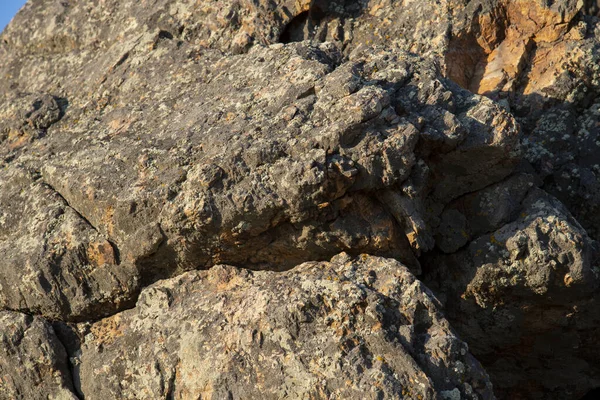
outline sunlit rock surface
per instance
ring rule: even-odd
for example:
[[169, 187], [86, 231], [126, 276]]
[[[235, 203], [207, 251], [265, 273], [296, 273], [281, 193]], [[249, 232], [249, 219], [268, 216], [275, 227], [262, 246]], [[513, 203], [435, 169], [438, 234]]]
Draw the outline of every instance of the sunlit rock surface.
[[63, 2], [30, 0], [0, 36], [0, 303], [4, 352], [0, 356], [0, 397], [8, 398], [330, 398], [494, 399], [577, 399], [600, 384], [598, 299], [600, 219], [600, 25], [596, 0], [309, 1], [183, 0]]

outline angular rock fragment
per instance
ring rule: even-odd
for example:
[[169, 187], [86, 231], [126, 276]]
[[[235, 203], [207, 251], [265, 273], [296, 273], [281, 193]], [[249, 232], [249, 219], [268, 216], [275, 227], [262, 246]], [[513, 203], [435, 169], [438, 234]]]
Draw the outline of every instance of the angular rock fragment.
[[107, 398], [264, 398], [400, 398], [447, 399], [454, 398], [493, 399], [492, 389], [486, 374], [469, 352], [466, 344], [456, 337], [440, 311], [438, 301], [403, 265], [394, 260], [363, 255], [355, 259], [343, 254], [327, 262], [309, 262], [283, 273], [247, 271], [227, 266], [216, 266], [208, 271], [190, 272], [169, 280], [161, 281], [143, 290], [136, 307], [95, 323], [87, 330], [75, 371], [86, 399]]
[[63, 346], [56, 336], [50, 324], [40, 318], [14, 312], [0, 311], [0, 399], [38, 399], [77, 400], [78, 398], [74, 393], [67, 354]]
[[75, 211], [50, 187], [39, 180], [39, 176], [16, 166], [0, 171], [0, 274], [0, 308], [39, 314], [56, 319], [87, 319], [109, 314], [122, 307], [135, 296], [138, 288], [137, 272], [134, 266], [119, 262], [118, 254], [112, 244]]

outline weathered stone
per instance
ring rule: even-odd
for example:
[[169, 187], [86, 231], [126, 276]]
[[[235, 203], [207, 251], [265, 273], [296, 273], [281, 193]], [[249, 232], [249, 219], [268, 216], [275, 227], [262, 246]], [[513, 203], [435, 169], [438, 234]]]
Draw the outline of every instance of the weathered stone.
[[600, 232], [598, 228], [600, 221], [600, 160], [597, 155], [600, 150], [600, 127], [598, 123], [600, 115], [600, 103], [596, 102], [579, 114], [574, 108], [568, 109], [556, 109], [550, 110], [538, 120], [531, 134], [526, 136], [523, 141], [526, 156], [544, 181], [544, 189], [562, 201], [577, 218], [595, 240], [600, 240]]
[[[209, 310], [215, 276], [226, 274], [250, 281], [230, 290], [250, 295], [264, 289], [281, 306], [261, 319], [291, 325], [282, 300], [270, 284], [302, 275], [318, 276], [315, 265], [283, 272], [301, 263], [325, 261], [341, 251], [395, 258], [425, 278], [445, 302], [450, 318], [490, 372], [500, 397], [576, 399], [598, 383], [597, 242], [600, 237], [600, 129], [600, 29], [597, 0], [350, 1], [232, 0], [206, 1], [179, 0], [66, 2], [30, 0], [0, 38], [0, 307], [54, 319], [64, 342], [74, 321], [93, 325], [95, 330], [129, 325], [146, 306], [105, 318], [134, 305], [141, 289], [163, 278], [226, 263], [238, 268], [272, 271], [251, 273], [229, 267], [184, 275], [151, 288], [180, 284], [203, 292], [202, 303]], [[413, 384], [427, 376], [425, 387], [410, 393], [446, 399], [470, 396], [468, 386], [440, 384], [442, 375], [456, 372], [446, 363], [433, 372], [407, 343], [393, 348], [388, 335], [364, 346], [381, 346], [399, 358], [384, 363]], [[175, 365], [173, 341], [159, 355], [152, 381], [131, 383], [129, 397], [139, 388], [166, 396], [176, 387], [197, 391], [193, 381], [162, 367]], [[352, 384], [343, 392], [333, 365], [317, 370], [335, 383], [312, 395], [322, 397], [334, 389], [351, 397], [377, 396], [370, 389], [375, 378], [347, 369]], [[141, 364], [123, 365], [117, 356], [113, 376], [106, 372], [106, 388], [82, 381], [90, 396], [118, 397], [124, 371], [143, 371]], [[206, 380], [215, 387], [250, 392], [257, 398], [276, 394], [233, 381]], [[120, 342], [120, 331], [107, 330], [104, 338], [113, 356], [132, 344]], [[235, 355], [214, 351], [205, 353], [234, 376]], [[390, 397], [407, 397], [393, 376], [380, 389]], [[170, 288], [191, 311], [199, 296]], [[99, 340], [91, 336], [84, 346], [91, 363], [103, 359], [90, 344]], [[255, 384], [271, 369], [253, 358]], [[68, 340], [69, 354], [77, 364], [79, 340]], [[169, 330], [181, 329], [168, 314], [159, 316]], [[305, 358], [301, 345], [319, 347], [306, 340], [288, 357]], [[151, 338], [154, 323], [143, 322], [143, 334]], [[181, 308], [191, 322], [204, 317]], [[385, 364], [359, 364], [370, 371]], [[441, 346], [442, 359], [455, 357]], [[324, 262], [319, 268], [342, 268]], [[197, 334], [194, 341], [212, 340]], [[155, 298], [150, 288], [143, 298]], [[324, 333], [313, 323], [311, 332]], [[217, 329], [206, 322], [207, 333]]]
[[159, 282], [143, 290], [136, 307], [82, 328], [85, 337], [77, 359], [75, 371], [86, 399], [107, 398], [283, 398], [400, 398], [447, 399], [454, 393], [461, 398], [494, 399], [487, 375], [468, 351], [467, 345], [456, 337], [441, 313], [436, 298], [401, 264], [394, 260], [363, 255], [354, 259], [343, 253], [328, 262], [310, 262], [283, 273], [249, 271], [227, 266], [217, 266], [205, 272], [190, 272], [169, 280]]
[[463, 196], [448, 204], [440, 216], [436, 231], [436, 246], [445, 253], [453, 253], [474, 239], [484, 234], [493, 232], [507, 223], [515, 220], [521, 212], [522, 202], [534, 184], [533, 177], [527, 174], [515, 174], [506, 180], [483, 189]]
[[[596, 294], [600, 285], [599, 248], [561, 203], [534, 187], [523, 200], [516, 219], [473, 240], [466, 246], [452, 254], [429, 255], [425, 264], [428, 271], [425, 280], [445, 303], [449, 319], [458, 331], [471, 345], [471, 350], [486, 366], [494, 380], [496, 393], [503, 398], [510, 398], [526, 392], [530, 398], [541, 398], [547, 393], [552, 393], [561, 398], [577, 398], [600, 384], [597, 345], [598, 333], [589, 327], [600, 324], [600, 314]], [[483, 198], [488, 194], [484, 192], [476, 197]]]
[[[507, 177], [516, 165], [519, 129], [512, 117], [493, 101], [469, 93], [442, 78], [433, 63], [398, 51], [354, 52], [346, 63], [334, 45], [299, 43], [252, 48], [246, 55], [228, 56], [209, 50], [201, 59], [191, 58], [192, 44], [163, 43], [168, 59], [156, 58], [154, 49], [139, 45], [99, 85], [111, 93], [102, 109], [69, 106], [69, 112], [42, 137], [12, 155], [27, 167], [41, 171], [41, 181], [52, 187], [115, 249], [117, 270], [124, 270], [131, 279], [118, 278], [119, 292], [111, 295], [92, 287], [86, 310], [122, 307], [137, 291], [136, 273], [144, 283], [191, 269], [227, 262], [257, 269], [285, 269], [304, 261], [326, 259], [340, 251], [365, 252], [400, 259], [419, 271], [414, 255], [433, 246], [421, 202], [431, 193], [440, 203]], [[140, 98], [139, 79], [162, 69], [166, 75]], [[57, 313], [38, 307], [35, 312], [65, 319], [76, 319], [87, 311]], [[413, 189], [415, 177], [421, 178], [419, 193], [412, 198], [404, 193]], [[117, 79], [116, 71], [138, 65], [133, 73]], [[64, 95], [79, 103], [89, 96], [85, 93]], [[370, 192], [385, 189], [391, 194], [374, 197]], [[73, 291], [68, 281], [61, 290]]]
[[40, 314], [53, 318], [85, 319], [107, 315], [128, 304], [138, 291], [138, 273], [133, 265], [120, 262], [112, 244], [66, 203], [58, 193], [41, 181], [39, 174], [25, 170], [22, 166], [12, 165], [0, 171], [0, 266], [0, 302], [2, 308]]
[[63, 346], [56, 336], [52, 326], [40, 318], [14, 312], [0, 311], [0, 398], [5, 399], [25, 400], [32, 399], [72, 400], [79, 399], [74, 393], [67, 354]]

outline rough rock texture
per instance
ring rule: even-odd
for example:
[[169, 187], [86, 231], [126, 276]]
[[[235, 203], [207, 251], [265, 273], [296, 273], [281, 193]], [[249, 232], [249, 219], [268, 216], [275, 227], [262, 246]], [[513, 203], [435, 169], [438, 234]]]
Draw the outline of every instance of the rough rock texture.
[[[86, 398], [111, 397], [188, 398], [207, 397], [228, 398], [297, 397], [494, 398], [486, 374], [449, 327], [449, 322], [488, 372], [499, 399], [577, 399], [600, 384], [599, 341], [600, 139], [600, 26], [597, 0], [297, 1], [100, 0], [85, 2], [30, 0], [0, 36], [0, 308], [15, 321], [0, 328], [5, 337], [24, 324], [47, 327], [41, 341], [54, 350], [34, 359], [58, 372], [0, 381], [0, 394], [9, 398], [62, 398], [73, 387]], [[36, 355], [16, 344], [0, 360], [13, 369], [20, 358]], [[71, 383], [64, 352], [45, 319], [51, 321], [66, 349], [75, 374]], [[294, 344], [280, 336], [256, 337], [270, 329], [290, 335]], [[202, 372], [202, 385], [181, 374]], [[324, 285], [329, 270], [344, 279]], [[200, 345], [211, 370], [195, 358]], [[360, 279], [363, 269], [376, 271], [376, 277]], [[155, 357], [147, 364], [134, 358], [150, 353]], [[438, 302], [415, 276], [437, 293]], [[340, 251], [350, 254], [325, 263]]]
[[[501, 202], [499, 207], [488, 202], [495, 190], [462, 198], [460, 203], [444, 212], [450, 221], [459, 221], [446, 242], [453, 244], [465, 235], [468, 244], [448, 254], [441, 253], [428, 255], [427, 265], [432, 266], [424, 281], [444, 299], [448, 316], [457, 330], [471, 345], [471, 350], [485, 363], [497, 386], [496, 392], [500, 398], [516, 398], [526, 388], [530, 395], [542, 398], [550, 393], [557, 398], [568, 398], [582, 394], [578, 388], [600, 386], [596, 328], [600, 322], [599, 300], [593, 296], [600, 285], [599, 248], [560, 202], [536, 188], [527, 191], [524, 178], [517, 178], [507, 186], [514, 196]], [[478, 209], [478, 215], [496, 214], [482, 232], [473, 232], [473, 226], [482, 227], [460, 212]], [[511, 213], [519, 214], [509, 223]]]
[[585, 2], [585, 6], [584, 10], [586, 14], [591, 15], [600, 16], [600, 2], [597, 0], [586, 0]]
[[0, 311], [0, 398], [20, 400], [33, 399], [74, 400], [78, 398], [74, 393], [72, 380], [66, 352], [50, 324], [40, 318], [13, 312]]
[[[401, 52], [356, 53], [346, 62], [333, 44], [314, 46], [307, 43], [252, 48], [247, 54], [227, 57], [211, 50], [199, 60], [189, 57], [190, 49], [169, 41], [164, 48], [172, 48], [167, 62], [150, 48], [140, 47], [138, 57], [132, 53], [119, 68], [141, 63], [127, 82], [111, 82], [111, 103], [102, 111], [76, 108], [31, 144], [10, 151], [9, 171], [20, 164], [35, 172], [42, 183], [56, 191], [90, 228], [105, 236], [106, 243], [98, 245], [98, 265], [88, 261], [78, 245], [66, 245], [64, 258], [83, 258], [78, 265], [66, 263], [63, 268], [73, 275], [82, 263], [91, 271], [80, 278], [88, 293], [78, 311], [65, 310], [61, 315], [39, 303], [27, 302], [19, 308], [58, 318], [79, 319], [95, 315], [99, 307], [110, 311], [104, 282], [96, 282], [92, 274], [100, 268], [113, 276], [113, 310], [135, 297], [138, 281], [147, 282], [181, 271], [225, 262], [256, 268], [285, 269], [304, 261], [326, 259], [340, 251], [365, 252], [398, 258], [420, 270], [412, 252], [431, 249], [433, 242], [424, 222], [423, 200], [430, 191], [435, 201], [445, 201], [503, 178], [515, 167], [519, 130], [512, 116], [487, 98], [475, 96], [442, 78], [432, 62]], [[137, 80], [161, 68], [166, 76], [141, 95]], [[31, 262], [33, 271], [53, 268], [54, 259]], [[58, 298], [76, 290], [70, 281], [56, 288]], [[9, 210], [18, 222], [21, 209]], [[10, 234], [20, 237], [20, 231], [9, 229]], [[33, 212], [46, 214], [46, 210], [38, 207]], [[42, 286], [33, 290], [51, 292]], [[7, 103], [9, 113], [14, 104]]]
[[254, 272], [221, 265], [206, 271], [186, 273], [176, 278], [159, 282], [143, 290], [135, 308], [85, 327], [86, 336], [75, 370], [87, 399], [106, 398], [275, 398], [367, 398], [440, 398], [492, 399], [492, 389], [486, 373], [468, 351], [468, 346], [453, 334], [447, 321], [441, 316], [437, 300], [404, 266], [393, 260], [363, 255], [354, 260], [343, 253], [328, 262], [308, 262], [284, 273], [266, 271]]
[[60, 318], [67, 315], [77, 318], [86, 313], [106, 313], [103, 307], [124, 303], [138, 287], [136, 268], [117, 265], [117, 256], [112, 244], [95, 230], [78, 212], [71, 208], [57, 192], [40, 180], [40, 176], [22, 166], [15, 165], [0, 171], [0, 211], [0, 301], [5, 309], [20, 310], [32, 313], [40, 313], [52, 318]]

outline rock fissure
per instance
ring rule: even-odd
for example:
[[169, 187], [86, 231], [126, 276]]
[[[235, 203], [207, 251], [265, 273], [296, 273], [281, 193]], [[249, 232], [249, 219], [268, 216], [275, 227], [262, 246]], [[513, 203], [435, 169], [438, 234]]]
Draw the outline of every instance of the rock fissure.
[[[72, 344], [65, 338], [64, 338], [60, 332], [56, 332], [57, 328], [57, 323], [51, 324], [56, 334], [56, 338], [64, 350], [66, 358], [64, 364], [68, 366], [68, 370], [70, 374], [71, 382], [70, 381], [72, 390], [73, 398], [79, 400], [85, 400], [85, 394], [79, 391], [80, 383], [77, 376], [77, 368], [75, 364], [76, 360], [75, 354], [81, 349], [79, 348], [74, 348]], [[58, 329], [69, 331], [71, 328], [67, 326], [63, 325]]]

